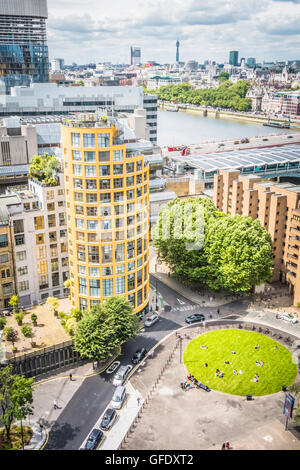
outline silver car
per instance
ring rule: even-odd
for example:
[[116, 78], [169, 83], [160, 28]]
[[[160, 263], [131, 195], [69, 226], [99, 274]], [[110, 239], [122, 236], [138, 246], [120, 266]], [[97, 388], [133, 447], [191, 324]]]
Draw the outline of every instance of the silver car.
[[153, 313], [150, 317], [146, 319], [145, 324], [144, 322], [145, 327], [149, 327], [153, 325], [157, 322], [159, 321], [159, 317], [158, 313]]
[[112, 408], [115, 409], [121, 409], [124, 402], [126, 398], [126, 388], [123, 386], [118, 386], [112, 398], [111, 405]]
[[126, 365], [128, 366], [121, 366], [116, 373], [113, 380], [113, 385], [117, 387], [120, 386], [122, 386], [126, 379], [132, 369], [132, 366], [130, 365]]
[[297, 318], [296, 318], [292, 315], [286, 312], [285, 312], [279, 317], [283, 320], [290, 322], [294, 324], [298, 322]]

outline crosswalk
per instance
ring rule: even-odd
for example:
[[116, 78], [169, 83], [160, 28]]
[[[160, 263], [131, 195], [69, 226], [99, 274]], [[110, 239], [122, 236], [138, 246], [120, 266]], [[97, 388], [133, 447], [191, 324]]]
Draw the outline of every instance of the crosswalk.
[[180, 307], [174, 307], [172, 308], [172, 312], [180, 312], [189, 311], [193, 311], [200, 308], [199, 307], [198, 305], [186, 305], [188, 306]]

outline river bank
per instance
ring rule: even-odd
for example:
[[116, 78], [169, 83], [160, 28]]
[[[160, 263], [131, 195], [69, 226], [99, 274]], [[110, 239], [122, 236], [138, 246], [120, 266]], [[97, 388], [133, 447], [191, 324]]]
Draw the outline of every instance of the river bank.
[[[173, 108], [178, 107], [179, 112], [191, 114], [196, 115], [200, 115], [201, 117], [205, 117], [217, 119], [226, 119], [242, 121], [262, 124], [268, 121], [267, 117], [263, 116], [244, 114], [235, 113], [227, 111], [221, 110], [219, 111], [183, 105], [174, 105], [173, 103], [163, 104], [159, 103], [159, 109], [166, 111], [168, 107], [169, 108]], [[291, 120], [290, 123], [290, 129], [300, 130], [300, 121]], [[272, 120], [280, 123], [284, 123], [288, 122], [287, 120], [279, 119], [272, 118]], [[281, 129], [275, 127], [273, 129]]]

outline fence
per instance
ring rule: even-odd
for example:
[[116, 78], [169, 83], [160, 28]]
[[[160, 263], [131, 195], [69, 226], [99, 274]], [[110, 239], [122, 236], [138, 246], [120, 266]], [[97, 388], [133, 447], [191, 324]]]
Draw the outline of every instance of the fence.
[[70, 341], [42, 349], [41, 350], [13, 358], [2, 362], [1, 365], [4, 366], [12, 364], [13, 366], [13, 373], [17, 375], [23, 375], [28, 378], [35, 377], [76, 364], [77, 365], [82, 364], [87, 361], [80, 357], [79, 353], [73, 350], [73, 341]]

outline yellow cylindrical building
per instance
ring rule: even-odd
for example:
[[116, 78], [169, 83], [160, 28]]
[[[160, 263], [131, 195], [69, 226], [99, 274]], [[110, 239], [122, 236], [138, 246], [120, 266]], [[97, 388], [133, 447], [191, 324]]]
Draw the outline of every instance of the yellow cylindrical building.
[[63, 150], [66, 198], [72, 307], [89, 310], [92, 306], [112, 296], [123, 295], [133, 304], [135, 313], [140, 315], [148, 311], [149, 295], [149, 168], [144, 162], [144, 156], [139, 152], [126, 149], [126, 144], [119, 136], [119, 131], [116, 126], [116, 120], [96, 119], [93, 115], [66, 121], [62, 127], [62, 146]]

